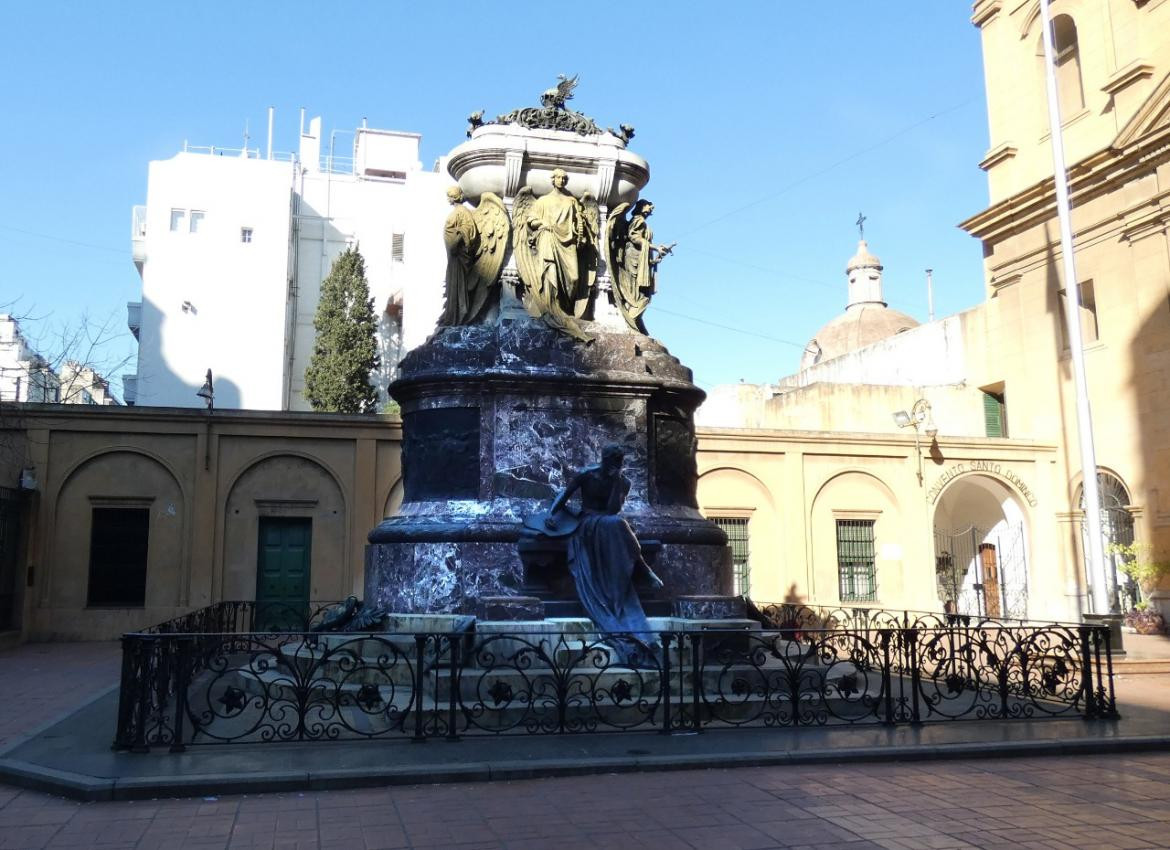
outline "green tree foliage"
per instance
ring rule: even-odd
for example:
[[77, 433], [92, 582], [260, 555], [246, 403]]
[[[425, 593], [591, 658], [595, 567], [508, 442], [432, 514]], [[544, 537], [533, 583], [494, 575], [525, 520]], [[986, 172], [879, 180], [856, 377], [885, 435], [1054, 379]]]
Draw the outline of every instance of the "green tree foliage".
[[315, 411], [352, 413], [372, 411], [377, 397], [369, 378], [379, 364], [376, 346], [376, 323], [362, 256], [356, 248], [351, 247], [338, 257], [321, 286], [319, 302], [314, 320], [316, 340], [310, 363], [305, 373], [305, 395]]

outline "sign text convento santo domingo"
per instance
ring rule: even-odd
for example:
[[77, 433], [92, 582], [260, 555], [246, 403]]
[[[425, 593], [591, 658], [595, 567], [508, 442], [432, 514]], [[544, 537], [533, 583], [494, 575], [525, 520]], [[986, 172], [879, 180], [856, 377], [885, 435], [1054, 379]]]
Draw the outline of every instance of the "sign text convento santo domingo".
[[1013, 469], [1005, 468], [1002, 464], [992, 461], [977, 460], [958, 463], [945, 470], [931, 486], [927, 495], [930, 502], [935, 502], [947, 484], [962, 474], [979, 472], [993, 475], [1001, 478], [1011, 484], [1031, 507], [1036, 507], [1038, 503], [1037, 498], [1028, 486]]

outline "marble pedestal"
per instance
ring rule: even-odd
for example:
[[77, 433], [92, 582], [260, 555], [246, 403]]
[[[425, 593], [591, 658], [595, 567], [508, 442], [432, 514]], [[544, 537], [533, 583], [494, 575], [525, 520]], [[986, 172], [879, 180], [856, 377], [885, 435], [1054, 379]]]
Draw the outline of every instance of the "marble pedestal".
[[627, 451], [624, 472], [633, 484], [623, 511], [666, 587], [643, 598], [669, 601], [678, 597], [721, 596], [731, 593], [731, 563], [724, 533], [697, 511], [693, 412], [704, 396], [685, 367], [652, 337], [629, 332], [611, 332], [586, 321], [598, 338], [591, 345], [581, 345], [524, 315], [488, 324], [443, 328], [405, 358], [392, 392], [402, 409], [404, 501], [398, 513], [379, 524], [369, 535], [365, 574], [367, 602], [399, 612], [474, 613], [480, 598], [515, 596], [555, 599], [571, 598], [564, 566], [553, 554], [538, 567], [522, 558], [518, 544], [523, 518], [548, 505], [575, 470], [597, 462], [603, 445], [616, 442]]

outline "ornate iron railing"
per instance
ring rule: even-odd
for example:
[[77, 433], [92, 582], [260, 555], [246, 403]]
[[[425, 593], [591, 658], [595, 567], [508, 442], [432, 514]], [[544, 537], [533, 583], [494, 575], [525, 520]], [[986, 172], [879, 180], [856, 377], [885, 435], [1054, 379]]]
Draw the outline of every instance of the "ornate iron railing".
[[849, 628], [950, 628], [959, 627], [976, 628], [981, 626], [1000, 627], [1031, 627], [1057, 625], [1073, 627], [1079, 624], [1059, 621], [1042, 621], [1005, 617], [992, 617], [974, 614], [950, 613], [908, 609], [894, 610], [864, 606], [820, 606], [801, 603], [775, 603], [746, 600], [749, 614], [768, 628], [791, 630], [811, 630]]
[[[637, 636], [547, 631], [341, 634], [306, 631], [248, 631], [259, 612], [249, 603], [221, 603], [144, 632], [125, 635], [116, 747], [140, 751], [163, 745], [177, 751], [194, 744], [389, 738], [422, 739], [482, 735], [611, 732], [655, 729], [665, 733], [745, 726], [772, 727], [918, 723], [970, 719], [1020, 720], [1063, 717], [1116, 718], [1108, 628], [1075, 624], [1023, 625], [951, 622], [938, 625], [887, 625], [878, 616], [816, 628], [793, 626], [755, 630], [665, 631], [639, 637], [654, 648], [633, 667], [614, 646]], [[300, 623], [311, 623], [320, 611], [306, 610]]]

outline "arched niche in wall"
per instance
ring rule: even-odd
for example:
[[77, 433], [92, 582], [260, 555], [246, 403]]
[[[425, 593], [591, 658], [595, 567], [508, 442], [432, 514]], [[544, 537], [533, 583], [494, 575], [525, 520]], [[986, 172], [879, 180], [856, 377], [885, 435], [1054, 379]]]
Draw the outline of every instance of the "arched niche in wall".
[[346, 502], [342, 488], [330, 470], [311, 457], [289, 454], [274, 454], [256, 461], [242, 472], [233, 483], [224, 505], [222, 577], [220, 599], [255, 599], [259, 558], [259, 532], [262, 523], [278, 524], [308, 521], [310, 536], [309, 599], [327, 601], [343, 598], [351, 592], [348, 564], [348, 526]]
[[[42, 603], [50, 608], [101, 611], [106, 620], [114, 609], [132, 609], [137, 612], [120, 617], [121, 628], [137, 628], [172, 615], [175, 608], [187, 604], [186, 500], [182, 486], [172, 470], [158, 458], [139, 450], [114, 449], [96, 454], [82, 461], [67, 475], [56, 496], [50, 552], [51, 569]], [[128, 563], [145, 554], [144, 588], [138, 579], [121, 582], [121, 587], [110, 587], [111, 580], [118, 583], [119, 557]], [[124, 535], [126, 528], [133, 529], [133, 541]], [[126, 537], [120, 542], [126, 551], [119, 552], [119, 536]], [[97, 563], [93, 545], [97, 541]]]
[[912, 532], [906, 527], [896, 496], [886, 483], [867, 471], [846, 470], [831, 476], [817, 491], [810, 511], [809, 542], [812, 582], [810, 601], [817, 604], [880, 605], [907, 607], [909, 582], [904, 573], [905, 550], [912, 538]]
[[788, 583], [802, 580], [801, 576], [788, 576], [783, 557], [781, 525], [772, 493], [759, 479], [739, 467], [724, 466], [706, 470], [698, 478], [697, 497], [701, 513], [721, 525], [731, 538], [739, 535], [739, 541], [732, 540], [733, 556], [746, 549], [748, 557], [746, 572], [737, 565], [737, 592], [745, 592], [754, 599], [763, 602], [778, 601], [783, 598]]

